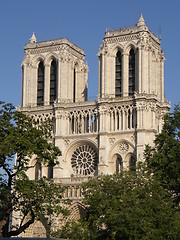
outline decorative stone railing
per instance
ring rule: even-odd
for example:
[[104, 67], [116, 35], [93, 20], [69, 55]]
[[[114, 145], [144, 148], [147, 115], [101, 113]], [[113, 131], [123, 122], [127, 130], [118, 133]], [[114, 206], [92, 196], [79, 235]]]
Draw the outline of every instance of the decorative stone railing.
[[118, 103], [119, 104], [114, 104], [110, 106], [103, 107], [89, 108], [81, 110], [77, 110], [73, 109], [67, 113], [68, 123], [68, 131], [65, 133], [69, 135], [76, 134], [80, 134], [95, 133], [107, 131], [109, 132], [118, 131], [130, 130], [134, 128], [136, 123], [136, 112], [135, 108], [132, 103], [126, 105], [122, 104], [122, 105]]
[[82, 189], [81, 184], [88, 181], [89, 177], [72, 177], [68, 178], [54, 179], [55, 184], [56, 183], [60, 183], [66, 188], [63, 194], [63, 198], [65, 199], [76, 200], [81, 200], [83, 198], [82, 193]]
[[40, 112], [40, 108], [34, 109], [33, 114], [34, 119], [40, 122], [44, 121], [48, 118], [52, 119], [55, 127], [55, 136], [64, 136], [84, 134], [97, 134], [100, 132], [114, 132], [132, 130], [135, 128], [137, 120], [137, 107], [132, 97], [127, 97], [125, 101], [116, 101], [110, 102], [107, 100], [98, 102], [94, 101], [80, 102], [68, 104], [56, 104], [55, 108], [50, 107], [48, 110], [44, 111], [43, 106]]

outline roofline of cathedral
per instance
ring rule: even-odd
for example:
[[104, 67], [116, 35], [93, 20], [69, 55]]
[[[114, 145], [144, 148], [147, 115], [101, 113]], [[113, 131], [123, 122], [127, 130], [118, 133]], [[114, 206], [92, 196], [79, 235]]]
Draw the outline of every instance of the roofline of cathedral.
[[135, 34], [142, 32], [146, 32], [149, 33], [152, 38], [153, 39], [160, 45], [161, 43], [160, 38], [155, 34], [151, 31], [150, 31], [143, 18], [141, 13], [141, 15], [140, 18], [136, 25], [134, 25], [127, 27], [123, 27], [119, 29], [113, 29], [107, 28], [105, 32], [104, 40], [108, 38], [116, 37], [124, 35]]
[[[79, 47], [75, 44], [70, 41], [66, 38], [57, 38], [57, 39], [42, 41], [36, 42], [36, 41], [28, 43], [25, 45], [24, 50], [33, 49], [41, 48], [50, 47], [58, 45], [62, 45], [63, 44], [67, 45], [72, 48], [76, 50], [76, 51], [81, 53], [81, 54], [85, 56], [84, 49], [83, 49]], [[34, 36], [34, 33], [33, 34]]]

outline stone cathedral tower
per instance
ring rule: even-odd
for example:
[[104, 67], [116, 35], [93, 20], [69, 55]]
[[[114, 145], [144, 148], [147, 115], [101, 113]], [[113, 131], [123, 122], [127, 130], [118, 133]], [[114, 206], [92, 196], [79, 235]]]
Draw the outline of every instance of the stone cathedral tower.
[[[96, 176], [100, 174], [112, 174], [120, 171], [124, 168], [134, 168], [137, 161], [143, 160], [143, 152], [146, 144], [153, 144], [155, 134], [161, 131], [163, 122], [162, 117], [170, 108], [164, 96], [164, 56], [159, 38], [150, 31], [141, 15], [140, 19], [135, 26], [116, 30], [107, 30], [98, 52], [99, 64], [98, 96], [96, 101], [87, 101], [88, 66], [85, 62], [85, 52], [67, 39], [58, 39], [50, 41], [37, 42], [34, 33], [25, 48], [25, 55], [22, 64], [22, 105], [21, 109], [25, 114], [33, 115], [35, 119], [42, 121], [47, 118], [51, 118], [54, 123], [54, 129], [53, 142], [62, 150], [62, 155], [59, 159], [60, 164], [51, 170], [42, 165], [33, 158], [30, 164], [34, 167], [29, 170], [30, 179], [37, 179], [42, 176], [52, 177], [57, 182], [70, 186], [64, 196], [75, 200], [75, 206], [72, 211], [72, 217], [76, 218], [81, 211], [81, 189], [75, 187], [90, 176]], [[32, 230], [37, 228], [33, 225], [28, 236], [37, 236]]]

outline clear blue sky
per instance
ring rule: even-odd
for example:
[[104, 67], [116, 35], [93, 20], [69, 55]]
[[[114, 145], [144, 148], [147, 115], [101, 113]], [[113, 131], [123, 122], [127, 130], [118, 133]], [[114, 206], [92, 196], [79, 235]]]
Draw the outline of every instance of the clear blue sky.
[[84, 49], [90, 70], [88, 80], [88, 85], [89, 89], [88, 94], [91, 98], [97, 96], [98, 78], [98, 59], [96, 55], [98, 51], [99, 46], [102, 42], [106, 28], [118, 29], [119, 28], [136, 24], [142, 12], [146, 23], [152, 32], [159, 36], [161, 28], [162, 44], [166, 58], [165, 67], [165, 91], [166, 97], [172, 104], [180, 102], [180, 62], [179, 58], [180, 26], [180, 0], [88, 0], [33, 0], [29, 1], [25, 0], [0, 0], [0, 99], [7, 102], [11, 102], [16, 106], [21, 104], [21, 64], [24, 54], [24, 44], [28, 42], [34, 30], [38, 42], [39, 41], [47, 40], [65, 37], [80, 47]]

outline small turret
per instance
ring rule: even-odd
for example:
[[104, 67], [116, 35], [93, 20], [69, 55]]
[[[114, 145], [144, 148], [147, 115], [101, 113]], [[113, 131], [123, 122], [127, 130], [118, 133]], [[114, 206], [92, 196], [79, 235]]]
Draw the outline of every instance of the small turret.
[[36, 43], [37, 42], [34, 32], [33, 33], [30, 39], [29, 38], [30, 42], [31, 43]]

